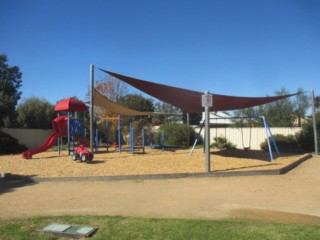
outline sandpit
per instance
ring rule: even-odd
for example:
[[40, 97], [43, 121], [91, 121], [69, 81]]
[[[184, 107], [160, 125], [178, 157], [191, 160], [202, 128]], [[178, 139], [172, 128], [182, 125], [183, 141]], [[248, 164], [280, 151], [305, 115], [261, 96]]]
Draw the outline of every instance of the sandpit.
[[[117, 152], [107, 152], [95, 153], [94, 160], [90, 163], [82, 163], [79, 161], [72, 161], [70, 156], [64, 150], [59, 157], [57, 152], [52, 150], [34, 155], [32, 159], [22, 159], [21, 154], [17, 155], [6, 155], [0, 156], [0, 173], [8, 173], [23, 176], [28, 176], [40, 178], [53, 177], [71, 177], [94, 176], [110, 176], [160, 174], [189, 173], [205, 173], [205, 156], [202, 149], [196, 149], [191, 157], [189, 154], [190, 150], [174, 149], [162, 151], [163, 150], [149, 149], [147, 148], [145, 154], [140, 153], [134, 154], [126, 152], [119, 153]], [[211, 171], [225, 171], [229, 172], [240, 171], [274, 170], [286, 167], [304, 157], [304, 154], [287, 155], [283, 155], [270, 162], [269, 152], [249, 150], [251, 151], [237, 150], [228, 150], [224, 151], [212, 151], [211, 158]]]

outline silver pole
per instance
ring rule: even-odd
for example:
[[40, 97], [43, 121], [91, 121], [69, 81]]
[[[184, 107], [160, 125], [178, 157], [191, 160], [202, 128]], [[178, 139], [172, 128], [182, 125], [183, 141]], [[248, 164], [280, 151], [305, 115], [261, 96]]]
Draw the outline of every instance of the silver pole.
[[93, 154], [94, 150], [94, 117], [93, 113], [94, 103], [93, 97], [94, 91], [94, 66], [92, 63], [90, 66], [90, 149]]
[[315, 108], [315, 102], [314, 91], [312, 88], [311, 93], [312, 109], [313, 126], [314, 134], [314, 141], [315, 155], [318, 155], [318, 148], [317, 131], [316, 120], [315, 111], [316, 113]]
[[190, 117], [189, 113], [186, 113], [187, 117], [187, 146], [189, 149], [190, 143]]
[[[209, 113], [210, 107], [207, 103], [205, 106], [205, 150], [206, 168], [206, 172], [210, 172], [210, 125], [210, 118]], [[209, 92], [205, 91], [207, 92], [204, 92], [205, 98], [208, 99]]]

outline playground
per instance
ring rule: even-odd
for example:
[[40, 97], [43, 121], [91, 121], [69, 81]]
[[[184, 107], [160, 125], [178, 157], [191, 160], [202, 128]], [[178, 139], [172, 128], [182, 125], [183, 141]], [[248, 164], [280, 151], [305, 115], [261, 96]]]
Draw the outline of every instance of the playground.
[[[299, 223], [311, 223], [316, 224], [320, 223], [320, 212], [318, 184], [320, 176], [318, 172], [320, 161], [319, 157], [313, 157], [287, 173], [283, 175], [253, 176], [213, 178], [192, 178], [172, 179], [111, 181], [73, 181], [32, 183], [11, 181], [7, 182], [0, 182], [0, 205], [5, 206], [0, 213], [1, 219], [23, 218], [35, 216], [84, 215], [133, 216], [137, 217], [199, 219], [249, 219], [254, 220]], [[38, 159], [23, 161], [33, 165], [39, 162], [47, 162], [46, 169], [42, 169], [44, 175], [58, 169], [63, 171], [62, 167], [58, 168], [57, 158], [53, 153], [51, 158], [44, 160]], [[1, 160], [7, 168], [10, 162], [16, 167], [23, 163], [18, 156], [3, 156]], [[76, 163], [69, 159], [65, 159], [64, 164], [76, 166], [76, 168], [83, 167], [82, 171], [87, 171], [88, 167], [103, 166], [103, 164], [94, 164]], [[33, 174], [41, 169], [34, 169]], [[132, 156], [128, 154], [122, 157]], [[162, 169], [161, 164], [157, 167]], [[63, 174], [58, 172], [54, 175]], [[203, 161], [198, 158], [194, 160]]]
[[[94, 176], [150, 175], [165, 174], [183, 174], [181, 173], [193, 174], [204, 173], [205, 157], [202, 148], [196, 148], [192, 156], [189, 155], [189, 149], [168, 149], [164, 151], [157, 149], [151, 149], [147, 146], [144, 154], [133, 154], [126, 152], [121, 153], [114, 151], [95, 153], [93, 161], [88, 163], [72, 160], [72, 156], [66, 151], [62, 151], [59, 157], [56, 151], [50, 151], [44, 152], [34, 155], [32, 159], [25, 160], [19, 155], [8, 155], [0, 156], [1, 168], [2, 173], [9, 173], [20, 176], [27, 176], [39, 178], [83, 177]], [[225, 151], [212, 150], [211, 165], [212, 176], [219, 173], [250, 172], [254, 172], [259, 174], [259, 171], [272, 170], [280, 170], [299, 161], [307, 156], [302, 154], [294, 155], [283, 155], [270, 163], [268, 151], [247, 151], [234, 149]]]
[[[68, 112], [68, 116], [58, 116], [53, 121], [54, 132], [43, 145], [20, 154], [0, 156], [2, 181], [0, 183], [2, 196], [0, 203], [7, 204], [0, 217], [4, 219], [46, 215], [113, 215], [151, 217], [206, 219], [244, 219], [302, 223], [320, 223], [319, 194], [316, 190], [319, 175], [316, 171], [320, 159], [307, 154], [282, 154], [271, 161], [269, 152], [249, 149], [235, 149], [221, 150], [209, 148], [209, 137], [205, 140], [205, 154], [202, 146], [196, 147], [191, 157], [189, 149], [153, 149], [146, 145], [143, 152], [121, 151], [121, 138], [118, 134], [118, 149], [100, 150], [94, 153], [94, 127], [92, 106], [90, 110], [90, 136], [85, 136], [81, 118], [75, 118], [78, 112], [87, 111], [87, 107], [73, 99], [67, 99], [66, 104], [60, 104], [54, 109], [58, 112]], [[172, 94], [157, 96], [170, 104], [176, 101], [177, 97], [168, 98], [178, 92], [183, 95], [176, 105], [187, 112], [202, 111], [201, 101], [202, 93], [173, 88], [162, 85], [151, 87], [145, 82], [112, 73], [117, 77], [128, 82], [139, 83], [146, 92], [156, 89], [155, 94], [167, 92]], [[216, 102], [212, 111], [236, 109], [258, 105], [282, 99], [292, 95], [251, 99], [218, 95], [212, 95], [210, 102]], [[94, 156], [90, 161], [73, 160], [70, 153], [75, 151], [75, 139], [81, 144], [89, 147]], [[129, 116], [140, 116], [152, 113], [144, 113], [117, 107], [112, 112]], [[101, 100], [96, 92], [94, 101], [97, 106], [111, 108], [115, 105], [102, 97]], [[68, 138], [68, 151], [51, 147], [63, 137]], [[209, 136], [209, 124], [206, 123], [204, 128]], [[210, 106], [205, 106], [207, 114]], [[124, 181], [104, 181], [106, 180], [126, 180]], [[32, 181], [15, 181], [17, 180], [34, 180]], [[132, 150], [134, 144], [130, 140]], [[129, 136], [134, 136], [131, 130]]]
[[[54, 109], [58, 116], [52, 122], [54, 132], [48, 138], [44, 144], [36, 148], [23, 152], [22, 155], [0, 156], [2, 174], [8, 173], [19, 176], [39, 178], [53, 178], [130, 176], [166, 175], [183, 174], [202, 174], [207, 173], [211, 176], [232, 175], [253, 175], [282, 174], [289, 171], [310, 157], [312, 155], [294, 154], [284, 154], [279, 152], [269, 127], [265, 127], [269, 151], [250, 150], [250, 146], [243, 150], [237, 149], [220, 150], [209, 148], [210, 143], [209, 116], [206, 116], [206, 122], [203, 126], [205, 130], [205, 148], [201, 147], [194, 149], [196, 142], [193, 146], [193, 154], [189, 154], [190, 149], [153, 149], [145, 146], [145, 135], [144, 128], [142, 128], [140, 146], [134, 143], [134, 130], [132, 126], [132, 116], [146, 116], [166, 113], [143, 112], [130, 109], [114, 103], [94, 89], [93, 65], [91, 65], [90, 103], [90, 136], [86, 135], [83, 115], [88, 109], [84, 102], [74, 98], [64, 99], [57, 104]], [[187, 112], [202, 112], [204, 106], [206, 115], [211, 111], [231, 110], [259, 105], [275, 101], [296, 95], [294, 94], [281, 96], [258, 98], [237, 97], [212, 94], [210, 97], [199, 92], [163, 85], [133, 78], [100, 69], [100, 70], [125, 82], [159, 99], [172, 104]], [[117, 123], [117, 139], [114, 143], [115, 149], [110, 151], [94, 151], [94, 145], [99, 147], [99, 141], [93, 142], [99, 134], [94, 129], [94, 123], [93, 106], [97, 106], [118, 114]], [[122, 142], [121, 127], [122, 116], [130, 116], [130, 142], [126, 147]], [[68, 151], [60, 150], [60, 140], [63, 136], [68, 138]], [[271, 138], [278, 157], [273, 159], [271, 144], [269, 140]], [[57, 142], [58, 151], [47, 151]], [[268, 126], [267, 121], [262, 117], [265, 126]], [[79, 146], [83, 146], [83, 150], [79, 151]], [[59, 115], [67, 112], [67, 116]], [[122, 151], [130, 148], [130, 152]], [[135, 151], [135, 149], [142, 149], [142, 151]], [[82, 154], [86, 151], [86, 157]]]

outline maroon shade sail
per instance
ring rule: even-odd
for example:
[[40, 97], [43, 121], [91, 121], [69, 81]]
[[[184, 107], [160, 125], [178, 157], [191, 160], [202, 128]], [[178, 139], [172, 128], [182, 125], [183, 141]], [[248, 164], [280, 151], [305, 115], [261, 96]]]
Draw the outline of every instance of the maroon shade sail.
[[84, 102], [75, 98], [69, 98], [61, 100], [54, 108], [55, 113], [56, 112], [61, 111], [69, 111], [76, 112], [83, 111], [87, 111], [87, 107]]
[[[118, 79], [123, 81], [132, 86], [158, 99], [175, 106], [181, 109], [185, 112], [191, 113], [196, 112], [202, 112], [205, 110], [202, 106], [201, 98], [204, 93], [180, 88], [170, 86], [151, 82], [138, 79], [126, 76], [106, 70], [100, 69], [102, 71]], [[268, 103], [290, 97], [299, 94], [298, 92], [294, 94], [277, 96], [269, 97], [241, 97], [212, 94], [212, 106], [209, 111], [221, 111], [241, 109], [260, 105]]]

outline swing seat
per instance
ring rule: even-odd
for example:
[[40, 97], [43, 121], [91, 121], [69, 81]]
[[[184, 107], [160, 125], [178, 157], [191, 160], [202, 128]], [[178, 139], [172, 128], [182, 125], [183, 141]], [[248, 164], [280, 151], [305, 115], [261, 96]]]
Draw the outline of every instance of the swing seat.
[[245, 152], [246, 151], [250, 150], [250, 147], [244, 147]]

